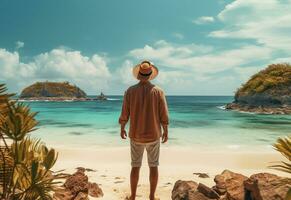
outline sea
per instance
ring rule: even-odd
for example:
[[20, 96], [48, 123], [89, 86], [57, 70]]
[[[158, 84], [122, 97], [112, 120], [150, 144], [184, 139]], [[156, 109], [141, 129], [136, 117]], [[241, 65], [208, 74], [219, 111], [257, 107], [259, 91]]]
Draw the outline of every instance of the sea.
[[[168, 147], [197, 148], [201, 148], [211, 151], [262, 151], [272, 149], [272, 144], [275, 143], [278, 137], [283, 137], [291, 134], [291, 115], [274, 115], [258, 114], [225, 110], [224, 107], [227, 103], [234, 101], [232, 96], [167, 96], [170, 120], [169, 129], [169, 142], [164, 145]], [[108, 101], [91, 101], [77, 102], [73, 101], [59, 102], [35, 101], [31, 102], [24, 102], [31, 107], [32, 111], [38, 112], [36, 118], [39, 122], [37, 130], [31, 133], [31, 137], [40, 139], [49, 146], [60, 148], [106, 148], [119, 147], [128, 145], [129, 141], [120, 139], [120, 128], [118, 122], [122, 104], [123, 96], [109, 96]]]

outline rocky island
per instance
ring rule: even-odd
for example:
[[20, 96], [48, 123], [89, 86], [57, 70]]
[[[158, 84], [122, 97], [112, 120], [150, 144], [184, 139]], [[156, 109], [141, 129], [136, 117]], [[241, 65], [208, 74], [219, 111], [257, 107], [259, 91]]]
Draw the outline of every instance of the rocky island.
[[72, 85], [68, 82], [51, 82], [45, 81], [47, 82], [37, 82], [25, 88], [21, 93], [19, 99], [22, 100], [28, 100], [49, 101], [82, 101], [89, 100], [86, 93], [81, 89], [78, 87], [74, 85]]
[[291, 114], [291, 64], [272, 64], [265, 69], [255, 74], [244, 84], [237, 91], [234, 98], [234, 102], [226, 105], [226, 109], [265, 114]]

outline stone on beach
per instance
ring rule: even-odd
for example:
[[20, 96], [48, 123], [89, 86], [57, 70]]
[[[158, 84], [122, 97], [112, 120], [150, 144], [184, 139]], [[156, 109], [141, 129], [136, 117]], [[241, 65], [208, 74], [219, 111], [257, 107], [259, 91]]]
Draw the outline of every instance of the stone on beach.
[[276, 175], [268, 173], [262, 173], [254, 174], [249, 178], [241, 174], [235, 173], [228, 170], [224, 170], [221, 174], [217, 175], [214, 180], [216, 185], [211, 188], [201, 183], [197, 184], [196, 182], [192, 181], [184, 181], [180, 180], [176, 182], [174, 187], [172, 191], [172, 200], [208, 200], [212, 199], [223, 200], [289, 200], [291, 196], [287, 198], [287, 193], [291, 191], [291, 179], [289, 178], [280, 177]]
[[88, 185], [89, 183], [89, 195], [93, 197], [102, 197], [104, 195], [102, 189], [99, 187], [97, 183], [90, 183], [89, 181]]
[[219, 175], [215, 176], [215, 178], [214, 180], [216, 184], [213, 189], [219, 194], [221, 195], [226, 194], [227, 199], [236, 200], [241, 200], [245, 199], [244, 182], [248, 177], [245, 176], [241, 174], [235, 173], [231, 171], [227, 170], [225, 170]]
[[273, 174], [267, 173], [259, 173], [253, 175], [243, 183], [247, 192], [247, 195], [253, 200], [260, 200], [279, 199], [285, 199], [285, 197], [289, 189], [291, 189], [291, 179], [289, 178], [283, 178]]
[[194, 173], [192, 174], [196, 175], [200, 178], [209, 178], [209, 175], [206, 173]]
[[220, 196], [216, 191], [201, 183], [200, 182], [197, 188], [198, 191], [203, 194], [207, 197], [213, 199], [219, 199], [220, 197]]
[[192, 181], [186, 181], [178, 180], [175, 184], [173, 189], [172, 192], [172, 200], [188, 200], [189, 199], [189, 195], [191, 191], [194, 192], [197, 190], [198, 184], [196, 182]]
[[54, 199], [57, 200], [87, 200], [89, 199], [88, 195], [92, 196], [93, 197], [102, 197], [103, 193], [101, 189], [98, 185], [97, 183], [91, 183], [88, 181], [88, 177], [85, 173], [85, 168], [78, 168], [76, 172], [72, 175], [68, 177], [62, 187], [57, 190], [54, 194]]

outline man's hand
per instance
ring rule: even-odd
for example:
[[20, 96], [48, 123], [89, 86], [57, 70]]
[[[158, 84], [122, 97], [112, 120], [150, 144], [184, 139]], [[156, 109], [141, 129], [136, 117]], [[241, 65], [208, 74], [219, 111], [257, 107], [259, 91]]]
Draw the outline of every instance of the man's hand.
[[120, 135], [122, 139], [126, 139], [127, 138], [127, 134], [125, 129], [121, 129]]
[[166, 143], [168, 140], [168, 132], [163, 131], [165, 132], [162, 134], [162, 143]]

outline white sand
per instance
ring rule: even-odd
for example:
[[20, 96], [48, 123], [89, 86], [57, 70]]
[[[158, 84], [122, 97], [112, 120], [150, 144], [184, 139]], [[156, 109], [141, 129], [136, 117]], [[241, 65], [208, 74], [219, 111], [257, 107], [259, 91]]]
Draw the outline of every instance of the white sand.
[[[271, 149], [267, 151], [261, 152], [257, 151], [253, 152], [239, 152], [235, 151], [223, 152], [219, 151], [213, 152], [202, 151], [201, 149], [197, 149], [185, 147], [161, 147], [160, 164], [160, 177], [157, 192], [157, 196], [162, 200], [171, 200], [171, 191], [175, 182], [180, 179], [183, 180], [193, 180], [197, 182], [201, 182], [209, 186], [214, 186], [213, 179], [215, 175], [221, 173], [225, 168], [235, 172], [241, 173], [248, 176], [254, 173], [263, 172], [268, 172], [277, 174], [283, 176], [288, 176], [288, 174], [268, 169], [267, 166], [273, 161], [279, 161], [283, 159], [283, 156]], [[87, 172], [90, 181], [99, 183], [104, 193], [104, 197], [98, 199], [115, 200], [123, 199], [126, 195], [130, 194], [129, 184], [130, 162], [130, 158], [129, 147], [115, 147], [111, 148], [107, 147], [97, 149], [57, 149], [59, 152], [59, 158], [53, 170], [67, 169], [65, 171], [71, 173], [75, 171], [75, 168], [80, 166], [96, 170], [96, 172]], [[149, 176], [145, 152], [140, 177], [140, 181], [138, 189], [138, 199], [143, 200], [148, 199], [149, 191], [148, 174]], [[211, 178], [199, 178], [192, 173], [199, 172], [208, 173]]]

